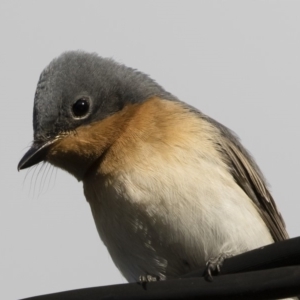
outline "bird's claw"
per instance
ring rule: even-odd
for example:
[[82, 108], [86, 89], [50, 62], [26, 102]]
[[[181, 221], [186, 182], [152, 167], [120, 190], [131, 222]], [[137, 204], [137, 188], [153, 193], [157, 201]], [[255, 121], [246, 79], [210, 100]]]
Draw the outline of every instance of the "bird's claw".
[[216, 257], [212, 258], [209, 259], [206, 264], [206, 268], [204, 276], [206, 280], [212, 282], [213, 280], [213, 275], [217, 275], [221, 273], [221, 267], [226, 259], [233, 256], [232, 254], [226, 253], [222, 253]]
[[158, 280], [160, 280], [159, 276], [146, 275], [143, 275], [139, 276], [139, 282], [143, 284], [150, 282], [160, 281]]

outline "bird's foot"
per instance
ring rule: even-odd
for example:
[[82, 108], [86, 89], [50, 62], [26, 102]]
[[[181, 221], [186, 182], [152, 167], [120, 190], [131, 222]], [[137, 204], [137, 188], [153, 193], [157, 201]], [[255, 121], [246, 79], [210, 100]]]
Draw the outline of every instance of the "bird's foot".
[[221, 273], [221, 267], [226, 259], [233, 256], [232, 254], [228, 253], [222, 253], [217, 256], [218, 257], [211, 258], [207, 261], [206, 266], [206, 268], [204, 276], [207, 281], [213, 281], [213, 275], [217, 275]]
[[146, 275], [142, 275], [140, 276], [139, 277], [139, 282], [143, 284], [150, 282], [152, 282], [159, 281], [160, 279], [160, 277], [158, 276]]

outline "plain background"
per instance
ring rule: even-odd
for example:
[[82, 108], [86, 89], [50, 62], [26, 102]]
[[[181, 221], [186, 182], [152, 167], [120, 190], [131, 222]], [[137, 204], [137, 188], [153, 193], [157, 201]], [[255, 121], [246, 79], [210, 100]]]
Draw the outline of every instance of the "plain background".
[[0, 1], [0, 72], [1, 150], [0, 249], [0, 299], [15, 299], [65, 290], [125, 282], [112, 262], [96, 231], [89, 207], [83, 195], [82, 185], [65, 172], [48, 167], [17, 173], [17, 164], [32, 140], [32, 113], [34, 93], [40, 72], [55, 57], [64, 51], [79, 49], [98, 53], [102, 56], [109, 57], [149, 74], [169, 91], [234, 130], [255, 158], [269, 181], [275, 200], [286, 221], [290, 236], [300, 235], [299, 221], [300, 129], [299, 111], [300, 83], [300, 1], [173, 1], [18, 1]]

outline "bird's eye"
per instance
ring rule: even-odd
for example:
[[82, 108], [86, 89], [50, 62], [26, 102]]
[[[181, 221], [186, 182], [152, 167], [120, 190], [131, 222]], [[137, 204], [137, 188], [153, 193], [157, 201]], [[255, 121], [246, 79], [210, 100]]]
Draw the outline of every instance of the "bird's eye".
[[72, 109], [74, 116], [78, 118], [81, 118], [87, 115], [89, 111], [90, 105], [88, 98], [84, 97], [83, 97], [79, 99], [73, 104]]

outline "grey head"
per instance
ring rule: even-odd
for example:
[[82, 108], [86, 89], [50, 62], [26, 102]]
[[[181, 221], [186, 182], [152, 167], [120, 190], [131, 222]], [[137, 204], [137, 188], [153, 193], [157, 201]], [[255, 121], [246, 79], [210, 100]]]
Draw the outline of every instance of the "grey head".
[[118, 63], [111, 59], [101, 57], [94, 53], [88, 53], [81, 51], [70, 51], [64, 53], [50, 63], [41, 74], [37, 87], [34, 102], [33, 120], [34, 140], [32, 147], [24, 156], [18, 165], [18, 169], [23, 169], [31, 166], [42, 160], [43, 152], [47, 147], [58, 135], [75, 130], [79, 126], [103, 119], [113, 114], [121, 109], [128, 104], [132, 104], [144, 101], [151, 97], [156, 96], [171, 100], [176, 100], [176, 97], [167, 92], [159, 85], [147, 75], [136, 70]]

